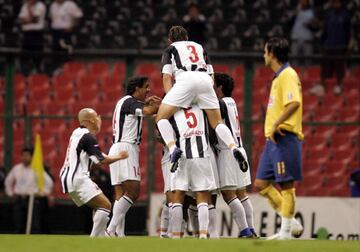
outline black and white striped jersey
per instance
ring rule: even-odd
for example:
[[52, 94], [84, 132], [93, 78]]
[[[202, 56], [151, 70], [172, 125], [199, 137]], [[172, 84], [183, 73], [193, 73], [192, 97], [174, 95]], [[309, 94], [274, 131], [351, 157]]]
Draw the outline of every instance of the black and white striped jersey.
[[183, 72], [190, 71], [199, 71], [206, 72], [209, 74], [213, 74], [214, 72], [208, 55], [205, 49], [199, 44], [195, 42], [191, 41], [179, 41], [171, 44], [164, 52], [162, 56], [162, 72], [173, 76], [176, 78], [177, 75]]
[[[242, 146], [242, 141], [241, 137], [240, 124], [237, 107], [236, 103], [232, 97], [225, 97], [219, 100], [219, 101], [221, 113], [223, 120], [226, 125], [230, 130], [234, 139], [236, 145], [238, 146]], [[219, 138], [218, 139], [218, 143], [217, 147], [220, 149], [228, 149], [227, 145]]]
[[118, 101], [116, 107], [114, 111], [112, 124], [113, 132], [113, 143], [122, 142], [133, 143], [139, 145], [141, 141], [141, 137], [143, 120], [143, 111], [144, 103], [140, 101], [129, 95], [126, 95]]
[[63, 166], [60, 172], [60, 177], [64, 194], [74, 191], [74, 185], [73, 187], [74, 178], [84, 176], [89, 176], [89, 171], [93, 163], [97, 164], [105, 158], [102, 153], [100, 149], [97, 141], [95, 137], [91, 134], [87, 128], [81, 126], [73, 131], [68, 144], [66, 156]]
[[208, 150], [209, 146], [208, 133], [208, 125], [206, 115], [204, 111], [197, 106], [194, 106], [188, 109], [182, 109], [176, 112], [170, 121], [174, 129], [177, 141], [176, 143], [179, 148], [183, 151], [183, 155], [188, 159], [197, 158], [209, 157], [210, 155]]

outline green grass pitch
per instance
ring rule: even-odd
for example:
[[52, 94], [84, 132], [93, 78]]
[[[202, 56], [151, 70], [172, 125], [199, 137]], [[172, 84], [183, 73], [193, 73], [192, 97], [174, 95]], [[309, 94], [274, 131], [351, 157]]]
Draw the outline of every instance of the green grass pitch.
[[311, 251], [320, 252], [345, 252], [360, 251], [360, 241], [341, 241], [319, 240], [301, 240], [279, 241], [232, 239], [201, 240], [190, 238], [178, 240], [163, 239], [152, 237], [135, 237], [133, 236], [120, 239], [114, 238], [90, 238], [86, 236], [44, 235], [0, 235], [0, 252], [58, 252], [89, 252], [93, 251], [100, 252], [120, 251], [131, 252], [151, 251], [158, 252], [175, 252], [180, 251], [189, 252], [193, 251], [198, 252], [210, 252], [214, 251], [225, 252], [249, 252], [258, 251], [271, 252], [275, 251], [288, 252], [313, 252]]

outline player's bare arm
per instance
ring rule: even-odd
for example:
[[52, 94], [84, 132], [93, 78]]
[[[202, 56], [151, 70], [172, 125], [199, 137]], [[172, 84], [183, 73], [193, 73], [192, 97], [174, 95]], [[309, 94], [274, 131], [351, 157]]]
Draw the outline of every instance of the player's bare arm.
[[128, 152], [126, 151], [122, 151], [117, 155], [115, 155], [109, 156], [103, 153], [103, 156], [106, 158], [104, 159], [99, 163], [104, 164], [110, 164], [120, 160], [125, 159], [128, 157]]
[[286, 120], [300, 107], [300, 103], [296, 101], [290, 103], [285, 107], [285, 111], [282, 114], [274, 124], [271, 131], [270, 139], [275, 143], [276, 143], [274, 136], [277, 133], [283, 136], [285, 135], [281, 130], [280, 125]]

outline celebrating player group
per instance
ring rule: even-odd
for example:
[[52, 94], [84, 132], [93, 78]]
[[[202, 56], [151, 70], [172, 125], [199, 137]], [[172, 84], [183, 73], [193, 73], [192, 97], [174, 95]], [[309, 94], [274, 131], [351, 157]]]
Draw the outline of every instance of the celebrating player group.
[[[101, 152], [95, 136], [101, 129], [101, 119], [94, 109], [84, 107], [78, 115], [80, 125], [71, 135], [65, 161], [60, 174], [64, 193], [68, 194], [78, 206], [85, 204], [94, 209], [92, 236], [124, 237], [125, 215], [139, 195], [140, 185], [139, 148], [144, 115], [155, 117], [159, 141], [164, 144], [163, 151], [162, 165], [166, 203], [163, 207], [161, 217], [160, 237], [178, 239], [184, 235], [184, 222], [191, 222], [194, 236], [201, 239], [218, 238], [217, 228], [215, 224], [217, 194], [221, 193], [232, 213], [239, 230], [239, 238], [258, 238], [254, 224], [254, 210], [245, 188], [251, 184], [250, 168], [247, 155], [241, 138], [240, 125], [236, 101], [231, 96], [236, 85], [232, 77], [224, 73], [214, 73], [208, 53], [200, 44], [188, 40], [187, 30], [180, 26], [174, 26], [169, 30], [168, 39], [170, 44], [162, 54], [162, 78], [165, 95], [163, 99], [155, 96], [147, 97], [150, 91], [148, 78], [141, 76], [128, 79], [125, 96], [119, 100], [114, 110], [112, 123], [113, 133], [113, 144], [108, 155]], [[301, 86], [298, 76], [287, 61], [288, 47], [287, 40], [280, 38], [271, 38], [265, 46], [264, 53], [265, 64], [273, 70], [275, 74], [270, 95], [265, 124], [266, 143], [257, 172], [255, 185], [282, 218], [281, 231], [271, 239], [291, 239], [291, 235], [302, 232], [302, 227], [294, 217], [295, 201], [294, 181], [302, 179], [301, 170], [301, 142], [303, 138], [301, 126], [302, 103]], [[89, 169], [93, 163], [110, 164], [111, 182], [115, 192], [115, 201], [112, 205], [109, 200], [89, 177]], [[272, 185], [272, 181], [279, 184], [281, 191]], [[112, 208], [112, 217], [109, 223], [109, 215]]]

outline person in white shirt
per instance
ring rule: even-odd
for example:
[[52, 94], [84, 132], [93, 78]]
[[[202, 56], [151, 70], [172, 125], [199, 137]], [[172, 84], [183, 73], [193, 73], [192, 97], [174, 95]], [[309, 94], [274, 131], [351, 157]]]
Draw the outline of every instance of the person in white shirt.
[[[43, 51], [43, 32], [45, 27], [45, 23], [46, 7], [44, 3], [40, 1], [34, 0], [26, 0], [22, 6], [18, 18], [20, 19], [21, 27], [23, 34], [22, 49], [30, 51]], [[22, 59], [22, 72], [28, 71], [35, 67], [38, 72], [40, 70], [41, 58], [34, 56]]]
[[33, 149], [31, 148], [24, 148], [22, 152], [22, 162], [14, 166], [10, 171], [5, 180], [5, 187], [6, 193], [10, 198], [14, 199], [14, 224], [16, 233], [25, 233], [26, 219], [28, 208], [28, 203], [29, 195], [34, 194], [36, 195], [34, 206], [33, 217], [32, 230], [36, 231], [40, 231], [41, 216], [38, 215], [39, 211], [36, 207], [40, 205], [35, 202], [43, 197], [48, 196], [52, 193], [53, 188], [54, 184], [50, 176], [44, 171], [44, 187], [41, 193], [38, 186], [38, 179], [34, 171], [31, 166], [31, 164]]
[[[49, 14], [51, 20], [52, 40], [52, 50], [55, 52], [71, 52], [73, 48], [72, 46], [71, 37], [74, 30], [83, 14], [82, 10], [78, 6], [75, 2], [67, 0], [54, 0], [50, 7]], [[67, 61], [69, 61], [69, 58], [65, 56], [61, 57], [56, 57], [52, 67], [56, 69], [61, 66]]]

